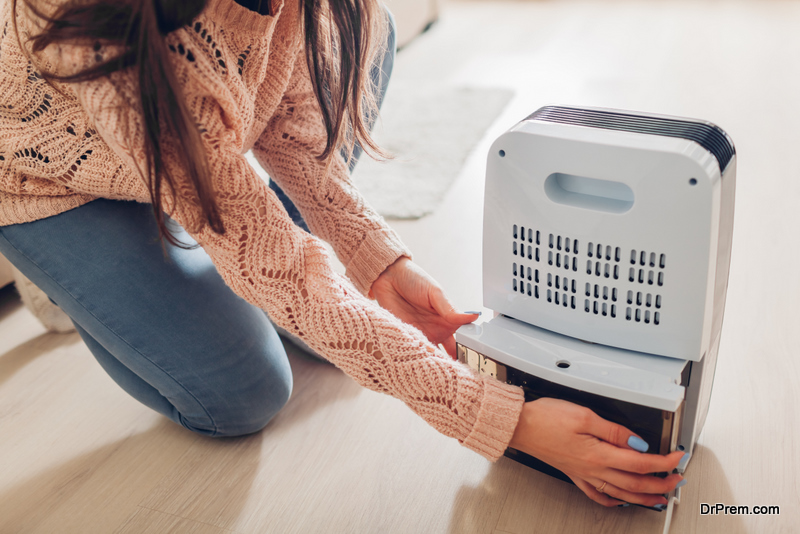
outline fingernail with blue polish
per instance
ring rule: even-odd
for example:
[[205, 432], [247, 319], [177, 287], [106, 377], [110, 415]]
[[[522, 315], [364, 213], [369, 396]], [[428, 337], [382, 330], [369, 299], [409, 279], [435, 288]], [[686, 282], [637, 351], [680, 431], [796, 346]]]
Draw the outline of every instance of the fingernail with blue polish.
[[644, 453], [649, 449], [649, 445], [642, 439], [637, 436], [631, 436], [628, 440], [628, 445], [636, 451]]
[[478, 311], [466, 311], [465, 314], [471, 314], [482, 315], [482, 312]]
[[662, 504], [658, 504], [653, 507], [654, 508], [660, 511], [664, 511], [666, 509], [666, 505]]
[[682, 479], [675, 487], [675, 489], [677, 489], [683, 486], [687, 483], [687, 481], [686, 479]]
[[628, 503], [625, 503], [618, 505], [618, 507], [628, 507], [631, 505]]
[[681, 459], [677, 467], [680, 470], [685, 470], [686, 467], [691, 457], [691, 453], [685, 453]]

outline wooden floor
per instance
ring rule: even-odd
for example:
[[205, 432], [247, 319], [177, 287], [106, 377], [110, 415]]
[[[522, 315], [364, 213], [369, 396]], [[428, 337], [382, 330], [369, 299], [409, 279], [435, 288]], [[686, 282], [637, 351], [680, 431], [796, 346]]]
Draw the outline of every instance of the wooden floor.
[[[704, 118], [720, 124], [736, 141], [739, 157], [734, 247], [727, 309], [713, 397], [706, 427], [686, 475], [688, 483], [673, 520], [672, 533], [800, 532], [800, 275], [800, 150], [800, 1], [556, 1], [505, 2], [489, 1], [446, 2], [439, 25], [400, 54], [396, 72], [407, 79], [437, 79], [460, 86], [496, 86], [513, 88], [517, 95], [477, 148], [438, 212], [422, 220], [395, 224], [421, 264], [435, 276], [461, 309], [481, 308], [480, 249], [483, 161], [491, 140], [542, 104], [557, 103], [617, 107]], [[290, 403], [265, 431], [244, 439], [215, 440], [198, 437], [135, 403], [106, 376], [76, 335], [47, 335], [8, 288], [0, 291], [0, 533], [223, 533], [506, 533], [661, 532], [665, 514], [635, 508], [605, 509], [591, 502], [573, 487], [503, 459], [493, 465], [432, 430], [397, 400], [363, 390], [332, 366], [292, 355], [296, 386]], [[700, 503], [780, 506], [780, 516], [700, 516]]]

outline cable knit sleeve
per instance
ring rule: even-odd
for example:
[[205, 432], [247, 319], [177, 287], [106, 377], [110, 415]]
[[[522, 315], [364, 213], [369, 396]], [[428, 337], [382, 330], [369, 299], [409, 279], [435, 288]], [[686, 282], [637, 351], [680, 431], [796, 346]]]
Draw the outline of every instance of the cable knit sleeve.
[[412, 256], [396, 234], [366, 202], [352, 183], [346, 164], [338, 151], [333, 157], [329, 166], [315, 157], [324, 150], [326, 135], [321, 114], [312, 86], [305, 56], [301, 49], [295, 59], [293, 71], [288, 87], [276, 111], [253, 148], [253, 152], [259, 162], [297, 206], [312, 232], [332, 245], [348, 276], [362, 293], [367, 293], [375, 279], [400, 256]]
[[[176, 156], [181, 144], [170, 138], [162, 139], [163, 163], [176, 182], [175, 196], [164, 195], [165, 208], [206, 250], [227, 284], [244, 299], [267, 312], [274, 322], [302, 339], [363, 386], [399, 398], [436, 429], [491, 459], [499, 458], [513, 435], [523, 400], [521, 390], [478, 375], [432, 346], [421, 332], [402, 322], [367, 298], [346, 278], [333, 271], [328, 253], [320, 239], [297, 228], [289, 218], [278, 199], [244, 158], [248, 125], [255, 113], [250, 87], [261, 87], [258, 39], [267, 39], [273, 27], [267, 17], [236, 32], [223, 32], [215, 24], [250, 20], [245, 8], [219, 0], [210, 0], [210, 19], [200, 18], [193, 26], [167, 36], [177, 77], [185, 90], [186, 104], [200, 129], [225, 230], [224, 235], [213, 232], [199, 214], [191, 185]], [[135, 81], [128, 70], [98, 80], [65, 86], [28, 124], [28, 142], [35, 143], [54, 127], [53, 116], [63, 120], [67, 134], [92, 145], [72, 164], [76, 142], [37, 146], [25, 159], [15, 158], [10, 176], [38, 176], [43, 184], [51, 182], [76, 195], [147, 200], [147, 189], [135, 169], [137, 161], [143, 161], [143, 123], [135, 105]], [[104, 48], [64, 47], [53, 52], [51, 65], [77, 69], [103, 59]], [[373, 235], [385, 231], [377, 221], [362, 225], [364, 236], [345, 248], [352, 264]], [[307, 147], [282, 148], [271, 162], [284, 158], [301, 166], [308, 162]], [[272, 38], [272, 47], [294, 42], [289, 33], [294, 26], [287, 23], [285, 33]], [[307, 175], [321, 191], [339, 191], [326, 186], [325, 178], [316, 170]], [[331, 233], [335, 217], [326, 215], [315, 220], [316, 228]], [[349, 205], [359, 203], [358, 197], [343, 194], [345, 212], [364, 212]], [[18, 85], [47, 91], [45, 81], [25, 79]], [[254, 50], [239, 63], [239, 72], [228, 68], [236, 63], [235, 50]], [[275, 126], [290, 124], [289, 118], [276, 119]], [[341, 191], [351, 187], [342, 179]], [[283, 8], [296, 6], [297, 2], [287, 2]], [[289, 114], [290, 100], [284, 99]]]
[[[389, 394], [401, 400], [441, 433], [455, 438], [488, 458], [495, 459], [501, 455], [513, 435], [522, 403], [521, 390], [475, 374], [468, 368], [454, 361], [430, 344], [420, 331], [402, 322], [357, 291], [350, 281], [332, 269], [327, 251], [320, 239], [301, 230], [291, 221], [277, 197], [259, 177], [241, 154], [222, 143], [209, 142], [207, 150], [214, 150], [211, 165], [226, 232], [220, 236], [197, 218], [188, 201], [179, 201], [172, 214], [207, 251], [227, 284], [243, 298], [266, 311], [277, 324], [296, 335], [362, 385], [372, 390]], [[217, 140], [225, 137], [224, 123], [216, 115], [206, 115], [203, 122], [208, 130], [204, 138]], [[220, 110], [213, 101], [203, 99], [196, 110]], [[179, 177], [180, 169], [172, 169]]]

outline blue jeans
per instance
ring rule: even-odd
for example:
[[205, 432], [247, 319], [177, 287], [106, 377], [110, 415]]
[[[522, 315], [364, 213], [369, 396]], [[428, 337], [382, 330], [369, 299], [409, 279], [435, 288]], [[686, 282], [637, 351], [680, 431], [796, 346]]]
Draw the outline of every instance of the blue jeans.
[[[262, 429], [289, 399], [293, 375], [282, 343], [266, 314], [237, 296], [223, 281], [203, 248], [187, 250], [160, 243], [150, 205], [101, 199], [56, 216], [29, 223], [0, 227], [0, 252], [68, 314], [88, 348], [112, 379], [138, 401], [194, 432], [211, 436], [238, 436]], [[380, 76], [381, 100], [386, 88], [394, 59], [394, 21], [389, 43], [380, 67], [373, 70], [373, 76]], [[303, 226], [296, 209], [281, 192], [287, 210]], [[194, 243], [182, 229], [176, 227], [175, 236], [184, 243]]]

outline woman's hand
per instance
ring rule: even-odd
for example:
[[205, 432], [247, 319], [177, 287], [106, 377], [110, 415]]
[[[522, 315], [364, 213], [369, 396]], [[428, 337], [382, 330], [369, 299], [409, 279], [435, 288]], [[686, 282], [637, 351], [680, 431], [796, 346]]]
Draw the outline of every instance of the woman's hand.
[[479, 315], [458, 313], [435, 281], [424, 271], [407, 257], [401, 257], [385, 270], [372, 285], [369, 296], [376, 299], [380, 305], [391, 312], [401, 320], [414, 326], [423, 332], [430, 341], [437, 345], [441, 343], [451, 357], [456, 358], [456, 345], [453, 333], [461, 326], [475, 321]]
[[665, 478], [653, 477], [651, 473], [670, 472], [677, 467], [684, 453], [676, 452], [665, 456], [641, 453], [632, 449], [628, 442], [635, 444], [640, 438], [625, 428], [601, 418], [589, 409], [565, 401], [549, 398], [542, 398], [525, 404], [510, 446], [538, 458], [567, 474], [588, 497], [605, 506], [616, 506], [628, 502], [652, 507], [667, 504], [662, 494], [672, 491], [684, 478], [675, 473]]

